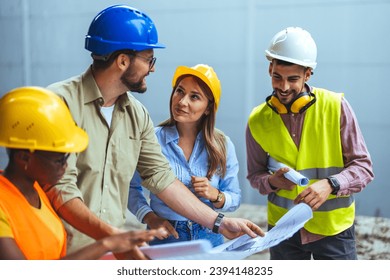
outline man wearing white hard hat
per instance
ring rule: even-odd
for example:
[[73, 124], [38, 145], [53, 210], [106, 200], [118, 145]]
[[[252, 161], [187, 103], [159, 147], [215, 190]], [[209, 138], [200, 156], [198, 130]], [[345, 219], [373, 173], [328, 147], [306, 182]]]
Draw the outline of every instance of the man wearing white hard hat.
[[[307, 203], [313, 209], [313, 218], [306, 223], [303, 228], [289, 239], [270, 249], [270, 259], [357, 259], [355, 236], [354, 230], [355, 204], [353, 194], [362, 191], [374, 177], [370, 156], [353, 110], [342, 93], [336, 93], [326, 89], [311, 86], [308, 83], [317, 65], [317, 49], [316, 44], [309, 32], [299, 27], [289, 27], [275, 34], [265, 54], [269, 62], [269, 74], [271, 78], [272, 94], [266, 98], [265, 102], [254, 108], [249, 117], [246, 133], [247, 159], [247, 177], [252, 187], [268, 197], [268, 223], [270, 229], [295, 203]], [[285, 178], [284, 173], [288, 172], [289, 168], [297, 170], [311, 180], [307, 186], [299, 186]], [[287, 166], [271, 172], [268, 167], [268, 161], [270, 157]]]

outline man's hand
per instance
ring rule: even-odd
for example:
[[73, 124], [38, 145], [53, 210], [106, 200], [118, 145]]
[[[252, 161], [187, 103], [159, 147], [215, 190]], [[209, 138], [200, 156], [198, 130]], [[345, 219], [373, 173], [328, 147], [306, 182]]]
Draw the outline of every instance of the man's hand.
[[159, 229], [161, 228], [165, 231], [161, 231], [161, 234], [157, 233], [156, 237], [161, 240], [166, 238], [172, 235], [177, 239], [180, 237], [175, 229], [168, 220], [164, 219], [157, 215], [153, 212], [148, 212], [145, 216], [143, 220], [148, 226], [151, 229]]
[[291, 190], [295, 187], [295, 183], [285, 178], [284, 174], [288, 172], [290, 168], [286, 167], [281, 167], [283, 168], [278, 169], [275, 173], [269, 176], [268, 181], [272, 187], [275, 187], [279, 189], [290, 190]]
[[301, 202], [303, 202], [307, 204], [311, 207], [313, 211], [317, 210], [327, 199], [332, 190], [327, 179], [323, 179], [316, 182], [306, 188], [295, 198], [294, 203], [297, 204]]
[[225, 216], [222, 221], [219, 232], [229, 239], [233, 239], [244, 234], [247, 234], [252, 237], [256, 237], [257, 235], [264, 236], [264, 233], [262, 229], [258, 226], [252, 222], [248, 220], [240, 218], [230, 218]]

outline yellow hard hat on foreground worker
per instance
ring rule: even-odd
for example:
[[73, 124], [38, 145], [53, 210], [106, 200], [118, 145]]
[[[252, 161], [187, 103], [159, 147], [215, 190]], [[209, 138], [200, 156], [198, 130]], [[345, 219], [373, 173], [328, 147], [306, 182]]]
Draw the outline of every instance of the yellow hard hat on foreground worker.
[[88, 137], [87, 133], [76, 125], [64, 101], [54, 93], [44, 88], [38, 87], [21, 87], [12, 90], [4, 95], [0, 100], [0, 146], [17, 149], [28, 149], [31, 151], [39, 150], [64, 153], [79, 152], [85, 150], [88, 144]]

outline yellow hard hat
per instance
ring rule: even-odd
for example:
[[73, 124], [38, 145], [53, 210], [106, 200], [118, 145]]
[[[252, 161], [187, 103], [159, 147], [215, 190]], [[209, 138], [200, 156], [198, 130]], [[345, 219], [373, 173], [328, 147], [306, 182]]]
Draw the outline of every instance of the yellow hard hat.
[[192, 67], [182, 66], [178, 66], [173, 77], [172, 83], [172, 87], [175, 87], [178, 78], [184, 75], [192, 75], [197, 77], [201, 79], [210, 89], [213, 95], [214, 99], [215, 107], [215, 111], [217, 111], [219, 104], [221, 93], [221, 85], [217, 75], [213, 69], [213, 68], [205, 64], [199, 64]]
[[74, 152], [80, 152], [86, 149], [88, 142], [88, 136], [86, 132], [76, 125], [65, 102], [54, 93], [44, 88], [38, 87], [21, 87], [12, 90], [4, 95], [0, 100], [0, 145], [9, 148], [36, 150], [40, 150], [65, 153]]

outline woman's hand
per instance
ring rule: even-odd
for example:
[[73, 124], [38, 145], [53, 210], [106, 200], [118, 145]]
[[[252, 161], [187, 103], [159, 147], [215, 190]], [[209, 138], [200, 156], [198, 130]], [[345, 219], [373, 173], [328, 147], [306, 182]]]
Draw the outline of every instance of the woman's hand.
[[208, 199], [208, 200], [212, 201], [216, 200], [216, 199], [218, 195], [218, 189], [217, 189], [210, 185], [210, 181], [205, 177], [201, 177], [191, 176], [192, 185], [196, 194], [201, 197]]

